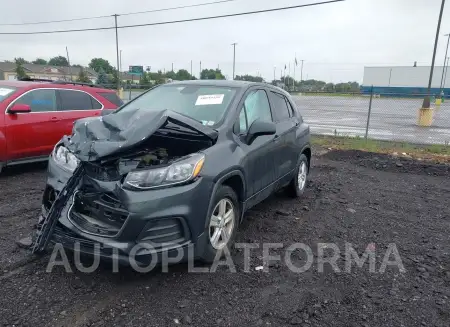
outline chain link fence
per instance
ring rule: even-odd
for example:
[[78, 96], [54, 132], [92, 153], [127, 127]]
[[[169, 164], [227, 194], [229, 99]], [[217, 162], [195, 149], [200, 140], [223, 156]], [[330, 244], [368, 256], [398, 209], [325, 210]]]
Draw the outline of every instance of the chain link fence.
[[[419, 126], [419, 112], [426, 94], [417, 94], [409, 95], [389, 93], [335, 93], [313, 92], [303, 92], [301, 93], [293, 93], [292, 96], [298, 107], [304, 119], [310, 126], [313, 134], [340, 136], [347, 136], [422, 144], [437, 144], [450, 145], [450, 99], [443, 99], [441, 104], [437, 104], [441, 98], [432, 97], [432, 111], [433, 117], [431, 126]], [[121, 97], [126, 102], [135, 98], [147, 90], [149, 86], [131, 85], [125, 85]]]

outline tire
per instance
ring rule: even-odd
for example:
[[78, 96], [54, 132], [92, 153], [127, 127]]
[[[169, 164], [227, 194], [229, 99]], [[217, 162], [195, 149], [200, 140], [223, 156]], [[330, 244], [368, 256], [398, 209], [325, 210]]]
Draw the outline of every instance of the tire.
[[3, 162], [0, 162], [0, 174], [1, 174], [3, 169], [5, 165]]
[[[289, 184], [286, 188], [286, 191], [289, 196], [293, 198], [297, 198], [302, 196], [304, 192], [307, 185], [309, 173], [309, 162], [307, 157], [302, 153], [300, 156], [298, 165], [293, 178]], [[303, 171], [303, 178], [299, 178], [299, 174]]]
[[[234, 190], [230, 186], [220, 185], [214, 195], [212, 208], [210, 210], [206, 218], [205, 229], [206, 241], [204, 249], [198, 249], [202, 251], [201, 260], [206, 263], [210, 263], [213, 262], [218, 252], [222, 250], [226, 246], [231, 251], [230, 247], [233, 243], [237, 232], [240, 218], [240, 210], [238, 198]], [[231, 211], [233, 212], [232, 221], [225, 222], [224, 218], [219, 216], [219, 214], [223, 215], [220, 211], [225, 203], [225, 214]], [[214, 219], [213, 214], [217, 219], [218, 215], [220, 220]], [[231, 229], [228, 224], [232, 223]], [[222, 239], [226, 236], [227, 240]], [[215, 241], [218, 236], [217, 243]], [[219, 229], [223, 232], [218, 232]]]

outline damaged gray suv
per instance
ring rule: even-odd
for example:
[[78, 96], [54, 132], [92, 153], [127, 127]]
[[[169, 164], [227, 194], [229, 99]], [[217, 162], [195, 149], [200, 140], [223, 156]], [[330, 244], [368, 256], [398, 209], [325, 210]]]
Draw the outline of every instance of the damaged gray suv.
[[[145, 263], [155, 254], [159, 257], [165, 250], [170, 254], [193, 247], [196, 258], [208, 262], [212, 261], [220, 250], [231, 245], [245, 211], [257, 204], [279, 189], [284, 188], [293, 197], [301, 197], [307, 183], [311, 156], [309, 127], [305, 124], [289, 94], [269, 84], [232, 81], [201, 80], [170, 83], [153, 88], [110, 114], [76, 121], [71, 136], [66, 136], [56, 145], [49, 161], [47, 185], [43, 197], [41, 228], [50, 212], [56, 219], [51, 235], [51, 241], [73, 250], [75, 243], [80, 243], [80, 252], [92, 255], [96, 244], [100, 244], [100, 255], [109, 259], [114, 252], [125, 263], [132, 253], [138, 263]], [[136, 251], [136, 245], [143, 245]]]

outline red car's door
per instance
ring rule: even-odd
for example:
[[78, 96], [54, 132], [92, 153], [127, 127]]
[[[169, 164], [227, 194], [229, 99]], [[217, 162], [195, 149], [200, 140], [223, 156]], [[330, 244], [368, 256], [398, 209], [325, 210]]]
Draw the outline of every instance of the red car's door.
[[72, 131], [74, 121], [82, 118], [94, 116], [100, 116], [103, 105], [89, 94], [83, 91], [78, 90], [61, 89], [57, 90], [59, 116], [60, 114], [62, 120], [61, 129], [62, 135], [70, 135]]
[[7, 112], [5, 115], [5, 126], [7, 138], [7, 142], [8, 160], [18, 160], [32, 158], [49, 155], [57, 141], [61, 138], [58, 126], [60, 119], [56, 110], [57, 106], [56, 93], [54, 89], [35, 89], [24, 93], [11, 103], [8, 108], [15, 104], [25, 104], [29, 105], [31, 109], [31, 113], [22, 113], [12, 114]]

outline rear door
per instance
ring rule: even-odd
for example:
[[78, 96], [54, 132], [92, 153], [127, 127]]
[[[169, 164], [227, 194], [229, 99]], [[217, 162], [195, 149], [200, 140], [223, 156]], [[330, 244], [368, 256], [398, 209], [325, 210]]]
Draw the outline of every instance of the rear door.
[[75, 120], [87, 117], [95, 116], [99, 116], [103, 107], [101, 103], [86, 92], [80, 90], [58, 89], [57, 91], [59, 118], [60, 116], [61, 122], [60, 129], [61, 135], [71, 135], [73, 124]]
[[271, 106], [274, 113], [277, 127], [277, 135], [279, 139], [277, 144], [275, 168], [277, 176], [275, 177], [282, 183], [289, 181], [291, 177], [289, 173], [293, 171], [296, 167], [298, 155], [298, 151], [296, 145], [296, 130], [298, 125], [298, 121], [288, 100], [285, 95], [280, 92], [269, 90]]
[[5, 125], [7, 145], [8, 160], [18, 160], [49, 155], [54, 146], [61, 136], [58, 133], [58, 119], [56, 110], [57, 106], [56, 93], [54, 89], [35, 89], [24, 93], [11, 103], [8, 108], [15, 104], [25, 104], [29, 105], [31, 109], [30, 113], [9, 114], [6, 109], [5, 120]]
[[262, 89], [253, 89], [246, 94], [245, 100], [241, 108], [238, 121], [235, 125], [234, 132], [237, 136], [237, 141], [239, 145], [246, 154], [242, 165], [246, 173], [247, 186], [247, 191], [246, 198], [249, 198], [248, 206], [250, 207], [261, 201], [273, 192], [273, 183], [275, 180], [274, 159], [276, 146], [274, 140], [274, 135], [261, 136], [255, 139], [253, 143], [249, 145], [243, 141], [250, 126], [257, 119], [265, 121], [272, 121], [272, 115], [268, 98], [266, 91]]

